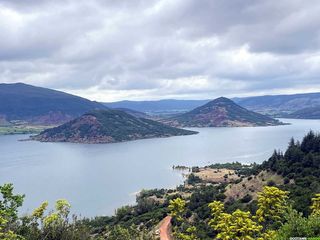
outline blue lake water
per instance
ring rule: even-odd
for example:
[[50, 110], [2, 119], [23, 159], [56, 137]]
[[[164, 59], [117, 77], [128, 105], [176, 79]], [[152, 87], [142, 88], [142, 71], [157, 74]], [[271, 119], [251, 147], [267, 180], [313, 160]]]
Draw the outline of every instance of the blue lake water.
[[210, 128], [194, 129], [200, 132], [196, 135], [134, 141], [122, 143], [93, 145], [87, 144], [57, 143], [43, 143], [32, 141], [17, 141], [28, 137], [24, 135], [0, 136], [0, 184], [10, 182], [14, 184], [17, 193], [23, 193], [27, 195], [21, 213], [29, 212], [46, 199], [52, 205], [56, 199], [65, 198], [69, 200], [72, 205], [73, 212], [86, 216], [105, 215], [113, 214], [117, 207], [127, 204], [133, 204], [135, 200], [135, 193], [142, 189], [175, 187], [183, 182], [181, 173], [172, 170], [172, 165], [201, 166], [213, 163], [220, 163], [238, 161], [243, 163], [260, 162], [267, 159], [272, 153], [274, 149], [284, 150], [291, 137], [301, 139], [309, 130], [320, 131], [320, 120], [292, 120], [286, 119], [282, 121], [293, 123], [291, 125], [268, 127], [224, 128]]

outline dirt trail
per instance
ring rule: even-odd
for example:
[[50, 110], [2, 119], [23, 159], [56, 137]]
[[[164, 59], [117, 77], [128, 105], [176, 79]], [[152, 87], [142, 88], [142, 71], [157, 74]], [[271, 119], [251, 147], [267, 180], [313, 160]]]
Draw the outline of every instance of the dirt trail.
[[160, 240], [172, 240], [171, 236], [170, 235], [171, 219], [173, 218], [170, 216], [168, 216], [164, 218], [161, 224], [159, 229], [160, 231]]

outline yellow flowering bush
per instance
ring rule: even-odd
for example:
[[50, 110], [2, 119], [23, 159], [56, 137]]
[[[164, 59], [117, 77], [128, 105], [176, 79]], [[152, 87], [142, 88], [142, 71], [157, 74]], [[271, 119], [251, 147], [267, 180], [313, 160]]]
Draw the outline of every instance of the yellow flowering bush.
[[312, 211], [312, 215], [316, 216], [320, 216], [320, 193], [317, 194], [316, 193], [314, 198], [312, 198], [312, 203], [311, 207], [310, 207]]
[[259, 222], [273, 221], [274, 222], [281, 222], [281, 220], [287, 208], [287, 206], [288, 192], [286, 191], [280, 190], [279, 188], [275, 187], [265, 186], [262, 192], [258, 193], [258, 209], [256, 213], [256, 216]]

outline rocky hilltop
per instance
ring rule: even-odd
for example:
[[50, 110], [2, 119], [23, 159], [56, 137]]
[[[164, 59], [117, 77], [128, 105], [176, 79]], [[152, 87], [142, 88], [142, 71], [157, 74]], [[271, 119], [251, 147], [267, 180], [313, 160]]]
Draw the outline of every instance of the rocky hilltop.
[[106, 110], [96, 110], [86, 114], [60, 126], [46, 130], [37, 135], [32, 137], [31, 139], [46, 142], [63, 142], [86, 143], [110, 143], [126, 141], [149, 138], [167, 137], [174, 136], [197, 134], [197, 132], [171, 127], [155, 121], [147, 119], [135, 117], [122, 111], [108, 109]]
[[279, 121], [270, 117], [248, 110], [238, 105], [231, 100], [224, 97], [220, 97], [206, 104], [186, 113], [173, 117], [164, 121], [166, 123], [172, 126], [187, 127], [236, 127], [259, 126], [266, 126], [279, 125], [283, 124]]

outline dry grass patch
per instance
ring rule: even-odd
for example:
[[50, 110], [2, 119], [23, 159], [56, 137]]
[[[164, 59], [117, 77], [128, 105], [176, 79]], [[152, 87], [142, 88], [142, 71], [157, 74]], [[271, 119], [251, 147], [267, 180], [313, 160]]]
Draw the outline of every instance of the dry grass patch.
[[226, 192], [225, 193], [226, 197], [225, 201], [228, 201], [232, 199], [240, 199], [247, 195], [251, 195], [253, 200], [257, 199], [257, 192], [261, 192], [263, 187], [267, 185], [273, 183], [271, 184], [279, 185], [283, 184], [283, 178], [282, 176], [270, 171], [269, 172], [265, 171], [261, 171], [257, 176], [252, 176], [244, 178], [241, 182], [235, 184], [233, 183], [229, 184], [226, 188]]
[[206, 167], [199, 169], [199, 172], [194, 172], [193, 174], [198, 177], [203, 181], [206, 182], [213, 183], [230, 182], [239, 179], [238, 175], [235, 172], [235, 170], [225, 169], [227, 168], [217, 169]]

